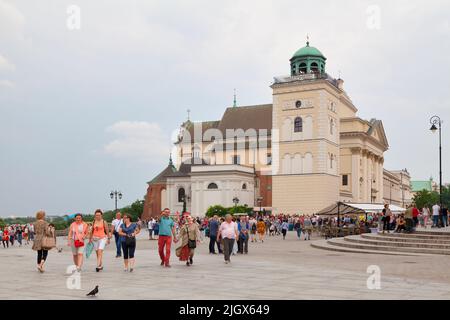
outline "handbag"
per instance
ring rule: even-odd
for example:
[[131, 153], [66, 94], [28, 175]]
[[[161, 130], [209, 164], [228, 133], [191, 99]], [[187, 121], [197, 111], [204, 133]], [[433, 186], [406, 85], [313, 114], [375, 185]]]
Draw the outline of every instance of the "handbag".
[[74, 241], [74, 246], [77, 248], [82, 247], [84, 246], [84, 242], [77, 239], [75, 240]]
[[44, 249], [49, 250], [55, 247], [56, 247], [56, 240], [52, 231], [47, 230], [46, 233], [42, 239], [41, 247]]
[[196, 240], [193, 240], [189, 239], [189, 230], [187, 226], [186, 225], [186, 230], [188, 237], [188, 248], [193, 249], [197, 248], [196, 247]]

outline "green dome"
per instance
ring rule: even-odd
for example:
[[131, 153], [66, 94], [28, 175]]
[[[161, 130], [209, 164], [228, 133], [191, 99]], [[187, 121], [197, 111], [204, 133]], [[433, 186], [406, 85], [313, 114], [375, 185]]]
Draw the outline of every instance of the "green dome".
[[325, 59], [326, 59], [324, 56], [317, 48], [309, 46], [309, 42], [306, 43], [308, 44], [304, 47], [296, 51], [292, 59], [301, 57], [312, 56], [321, 57]]

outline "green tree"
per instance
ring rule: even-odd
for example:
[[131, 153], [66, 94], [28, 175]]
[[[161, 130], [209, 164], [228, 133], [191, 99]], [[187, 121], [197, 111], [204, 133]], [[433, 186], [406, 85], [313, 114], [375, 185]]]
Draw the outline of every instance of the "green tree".
[[124, 208], [120, 209], [120, 212], [123, 214], [128, 214], [132, 217], [132, 221], [137, 221], [140, 216], [142, 215], [144, 207], [144, 200], [136, 200], [136, 201], [131, 204], [131, 205]]
[[215, 215], [217, 215], [221, 217], [225, 216], [228, 213], [227, 208], [224, 207], [220, 205], [213, 205], [215, 206], [210, 206], [207, 211], [206, 214], [207, 217], [211, 217]]
[[247, 206], [248, 205], [240, 205], [238, 206], [234, 206], [227, 209], [228, 212], [232, 214], [237, 213], [245, 213], [249, 214], [253, 213], [253, 209], [252, 208]]
[[427, 190], [423, 190], [418, 192], [417, 192], [415, 196], [413, 197], [413, 201], [419, 209], [425, 207], [425, 206], [430, 207], [439, 202], [439, 195], [437, 192], [433, 191], [431, 192]]

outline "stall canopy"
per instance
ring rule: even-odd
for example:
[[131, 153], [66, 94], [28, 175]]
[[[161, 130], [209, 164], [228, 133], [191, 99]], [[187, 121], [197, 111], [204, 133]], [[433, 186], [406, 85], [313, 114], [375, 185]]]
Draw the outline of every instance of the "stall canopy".
[[337, 202], [321, 210], [317, 213], [317, 215], [322, 216], [326, 216], [347, 215], [355, 215], [363, 214], [367, 213], [363, 210], [359, 208], [352, 206], [347, 203], [339, 202]]
[[[362, 203], [351, 203], [337, 202], [323, 209], [316, 214], [322, 216], [350, 215], [357, 215], [371, 213], [377, 213], [382, 212], [383, 208], [384, 208], [384, 204]], [[400, 213], [405, 211], [405, 209], [394, 205], [389, 205], [389, 207], [393, 213]]]

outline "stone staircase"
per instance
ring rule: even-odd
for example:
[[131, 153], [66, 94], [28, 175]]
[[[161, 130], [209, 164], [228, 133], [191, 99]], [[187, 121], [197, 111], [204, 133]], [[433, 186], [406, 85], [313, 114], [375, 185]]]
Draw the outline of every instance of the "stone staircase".
[[392, 233], [378, 234], [370, 233], [323, 240], [314, 241], [311, 245], [313, 247], [328, 250], [344, 252], [380, 254], [401, 255], [427, 255], [431, 254], [444, 255], [450, 255], [450, 231], [417, 231], [410, 234], [400, 233]]

